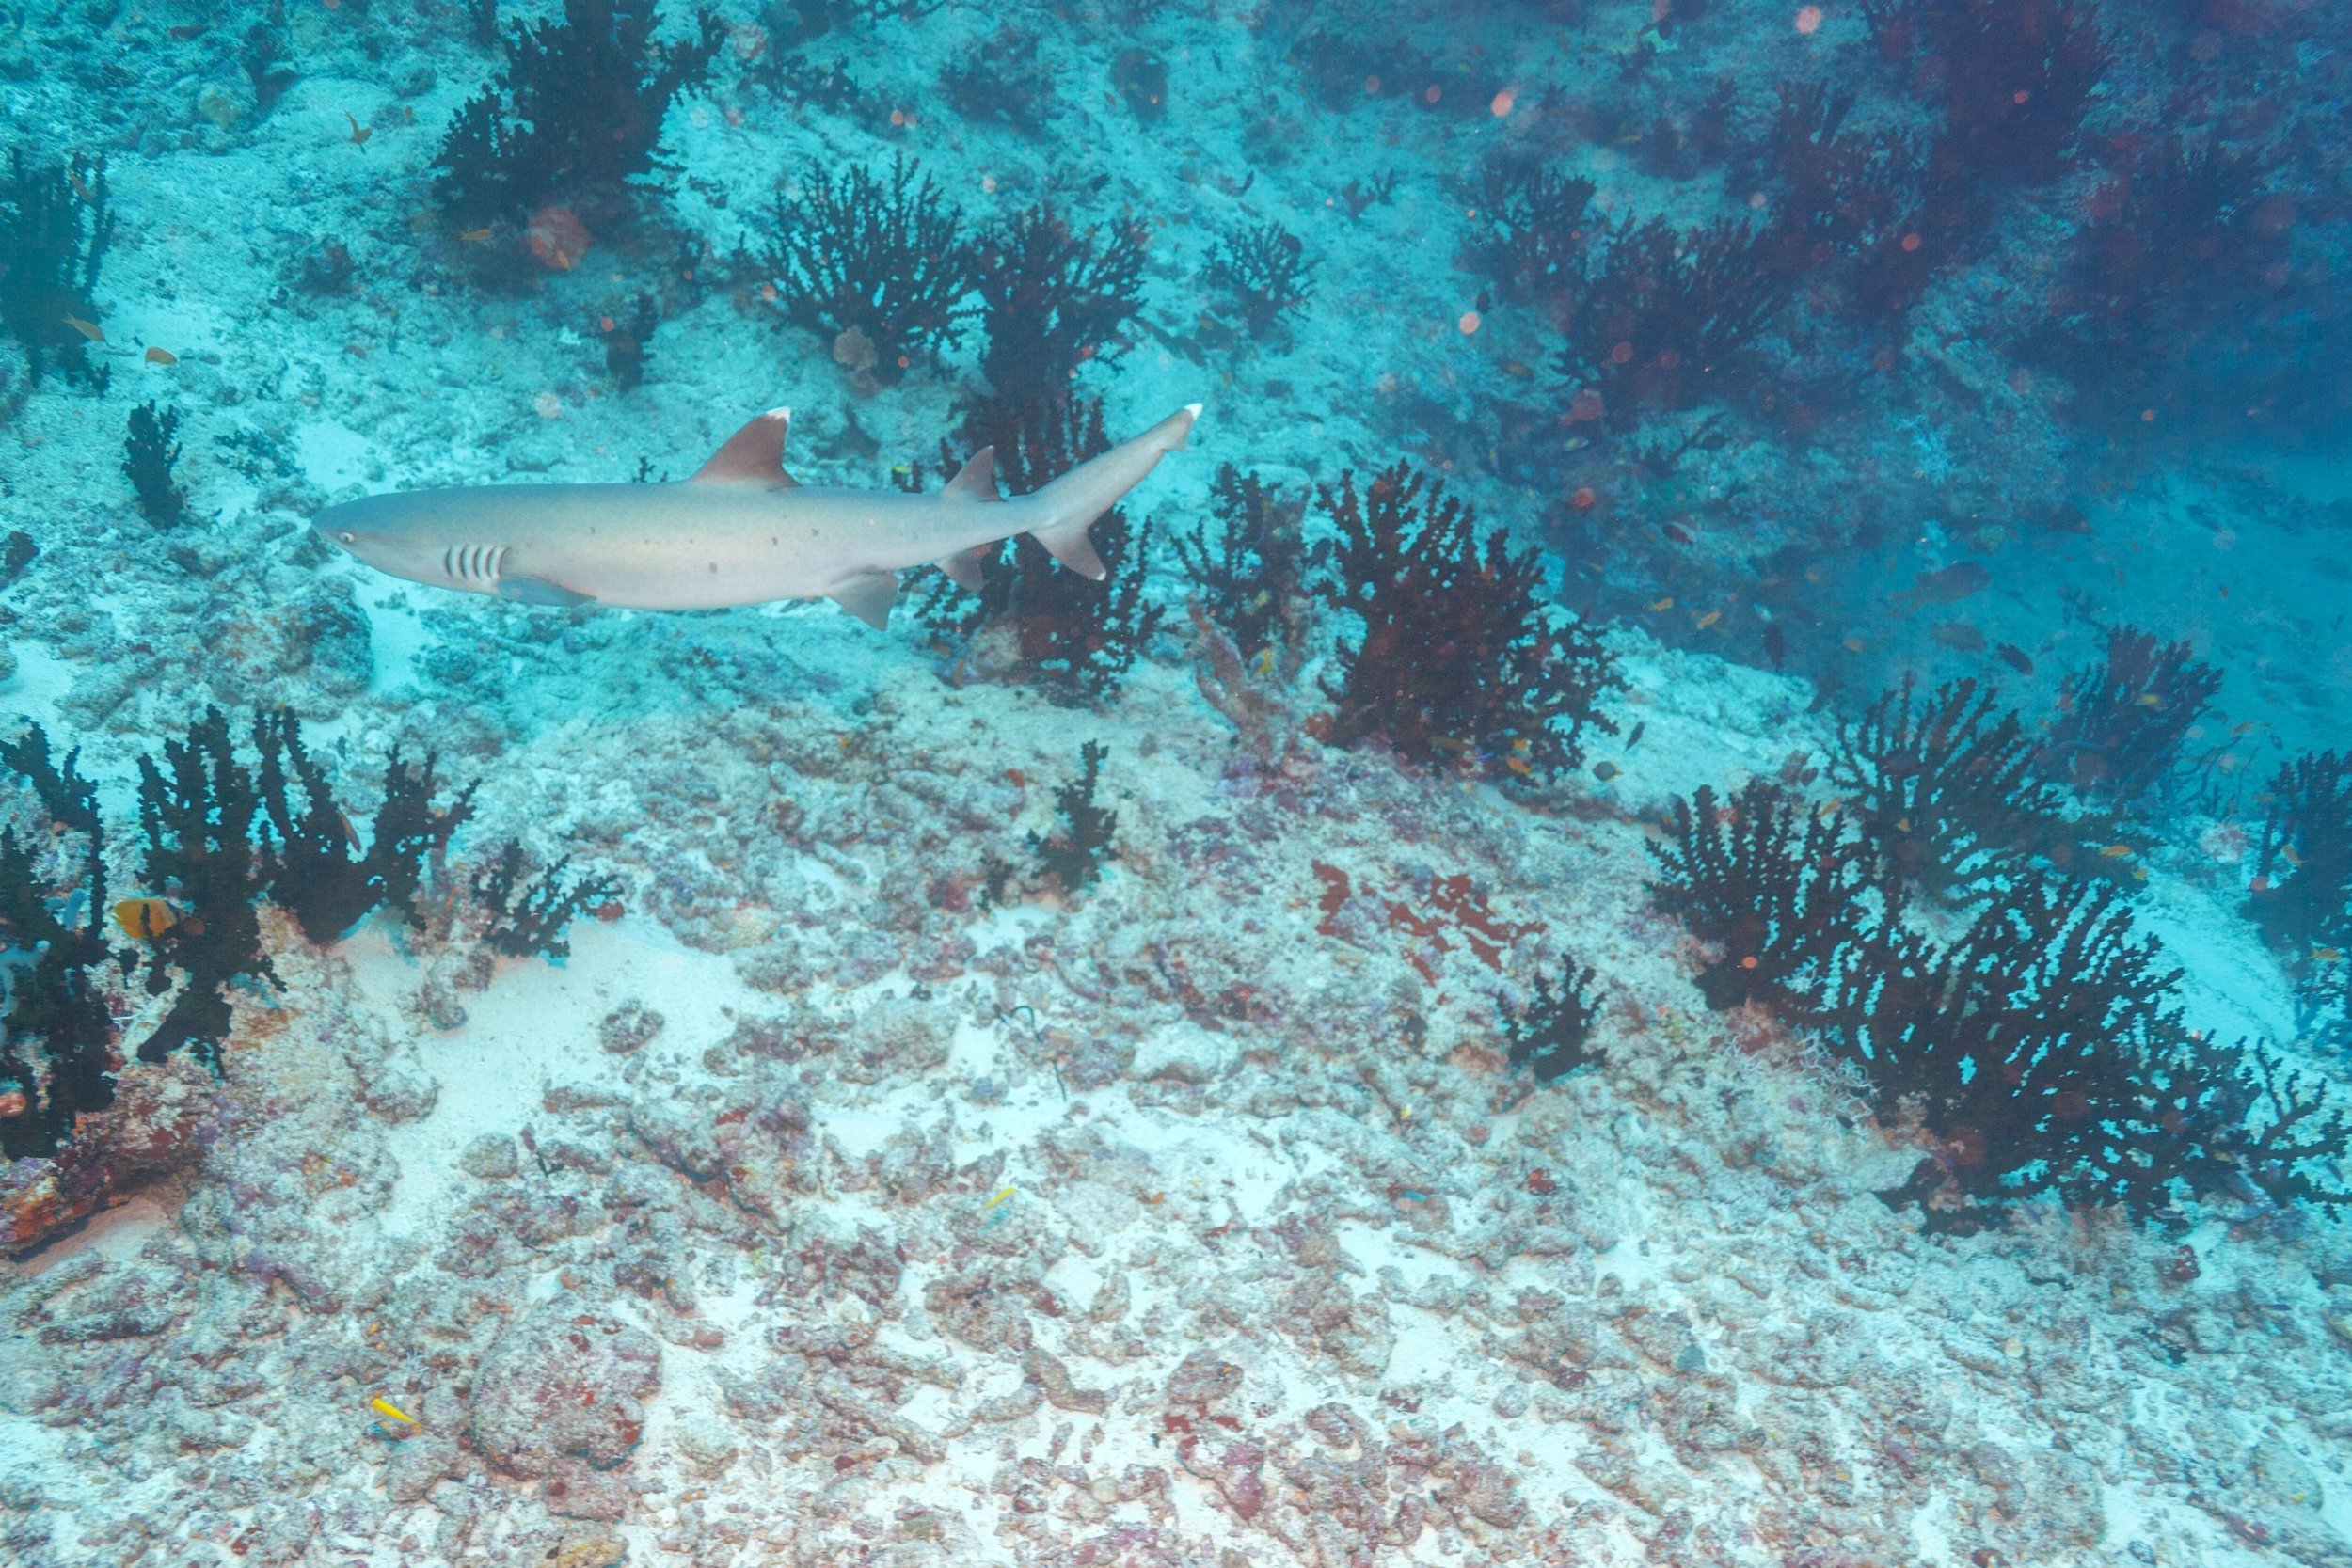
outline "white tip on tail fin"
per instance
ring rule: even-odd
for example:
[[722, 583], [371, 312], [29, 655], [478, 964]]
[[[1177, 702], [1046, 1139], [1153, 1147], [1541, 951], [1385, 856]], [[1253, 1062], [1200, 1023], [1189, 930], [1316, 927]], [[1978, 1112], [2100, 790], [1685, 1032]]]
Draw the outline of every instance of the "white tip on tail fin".
[[1099, 582], [1108, 574], [1088, 536], [1088, 529], [1149, 473], [1165, 452], [1182, 450], [1202, 405], [1194, 403], [1176, 411], [1141, 435], [1111, 448], [1040, 489], [1021, 502], [1043, 513], [1045, 518], [1028, 531], [1065, 567]]
[[691, 478], [697, 483], [757, 483], [773, 488], [796, 484], [781, 468], [781, 454], [792, 412], [781, 406], [759, 415], [745, 423]]

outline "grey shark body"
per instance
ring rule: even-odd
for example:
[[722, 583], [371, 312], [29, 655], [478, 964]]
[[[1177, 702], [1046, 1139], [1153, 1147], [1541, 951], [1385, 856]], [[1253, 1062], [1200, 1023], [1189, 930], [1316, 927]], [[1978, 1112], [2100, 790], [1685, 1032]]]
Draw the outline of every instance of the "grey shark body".
[[1148, 473], [1165, 452], [1182, 448], [1200, 405], [1193, 404], [1028, 495], [1007, 501], [997, 494], [992, 449], [981, 449], [942, 491], [927, 495], [798, 484], [784, 473], [780, 460], [790, 411], [775, 409], [746, 423], [691, 480], [677, 483], [514, 484], [392, 492], [325, 508], [311, 522], [321, 537], [373, 567], [412, 581], [532, 603], [665, 610], [723, 608], [825, 595], [875, 626], [886, 626], [898, 570], [933, 562], [969, 585], [977, 582], [979, 553], [1009, 537], [1030, 532], [1064, 565], [1100, 579], [1104, 571], [1087, 536], [1088, 528]]

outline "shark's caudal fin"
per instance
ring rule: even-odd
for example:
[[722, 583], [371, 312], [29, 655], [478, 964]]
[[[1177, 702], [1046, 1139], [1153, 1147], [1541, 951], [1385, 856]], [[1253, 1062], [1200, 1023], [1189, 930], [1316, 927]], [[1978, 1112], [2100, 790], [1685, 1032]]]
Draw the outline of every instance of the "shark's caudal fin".
[[1163, 453], [1182, 449], [1202, 405], [1194, 403], [1175, 412], [1141, 435], [1111, 448], [1013, 504], [1028, 508], [1037, 518], [1027, 531], [1064, 566], [1097, 581], [1107, 574], [1088, 535], [1088, 529], [1148, 474]]

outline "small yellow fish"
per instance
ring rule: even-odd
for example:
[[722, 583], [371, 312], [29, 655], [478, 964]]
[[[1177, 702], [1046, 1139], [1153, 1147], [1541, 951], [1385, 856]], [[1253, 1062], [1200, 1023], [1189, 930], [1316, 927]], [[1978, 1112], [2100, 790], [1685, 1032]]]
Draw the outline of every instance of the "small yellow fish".
[[2296, 848], [2291, 845], [2280, 845], [2280, 854], [2290, 865], [2298, 868], [2302, 865], [2302, 860]]
[[371, 1407], [380, 1413], [411, 1426], [421, 1424], [414, 1418], [408, 1415], [381, 1397], [372, 1397], [370, 1401]]
[[1719, 610], [1710, 610], [1697, 621], [1695, 629], [1705, 629], [1714, 625], [1721, 620], [1723, 611]]
[[2124, 844], [2111, 844], [2102, 848], [2099, 853], [2103, 858], [2117, 859], [2127, 857], [2134, 853], [2132, 847]]
[[353, 114], [346, 110], [346, 119], [351, 122], [352, 134], [349, 139], [354, 145], [363, 145], [373, 134], [372, 129], [361, 126]]
[[2312, 953], [2312, 959], [2324, 963], [2333, 963], [2343, 961], [2343, 953], [2335, 947], [2314, 944]]
[[459, 232], [458, 238], [463, 242], [473, 243], [485, 242], [491, 238], [493, 230], [489, 226]]
[[62, 319], [64, 323], [91, 341], [103, 343], [106, 341], [103, 328], [93, 323], [67, 313]]
[[144, 363], [167, 367], [178, 364], [177, 356], [161, 347], [150, 346], [144, 353]]
[[1012, 1196], [1018, 1189], [1013, 1186], [1008, 1186], [996, 1194], [984, 1208], [983, 1212], [993, 1210]]
[[84, 201], [93, 206], [98, 204], [99, 198], [93, 191], [83, 180], [76, 171], [69, 168], [66, 176], [72, 187]]
[[1864, 651], [1865, 643], [1859, 636], [1849, 636], [1841, 640], [1841, 645], [1850, 652], [1858, 653]]
[[156, 897], [133, 897], [116, 902], [111, 911], [116, 924], [128, 936], [140, 940], [151, 940], [180, 923], [178, 913], [167, 901]]
[[1675, 604], [1674, 598], [1666, 595], [1651, 603], [1648, 608], [1652, 612], [1661, 612], [1672, 610]]
[[2139, 705], [2153, 707], [2161, 705], [2162, 699], [2159, 694], [2153, 692], [2147, 692], [2140, 695], [2137, 700]]

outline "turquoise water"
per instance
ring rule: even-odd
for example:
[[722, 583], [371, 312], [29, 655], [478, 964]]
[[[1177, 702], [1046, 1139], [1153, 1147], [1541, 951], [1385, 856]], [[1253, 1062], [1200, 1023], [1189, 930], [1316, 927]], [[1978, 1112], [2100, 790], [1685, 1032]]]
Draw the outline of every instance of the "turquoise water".
[[2344, 5], [1902, 0], [1882, 3], [979, 8], [926, 0], [654, 6], [94, 3], [0, 9], [0, 1563], [389, 1564], [2196, 1564], [2344, 1561], [2352, 795]]

